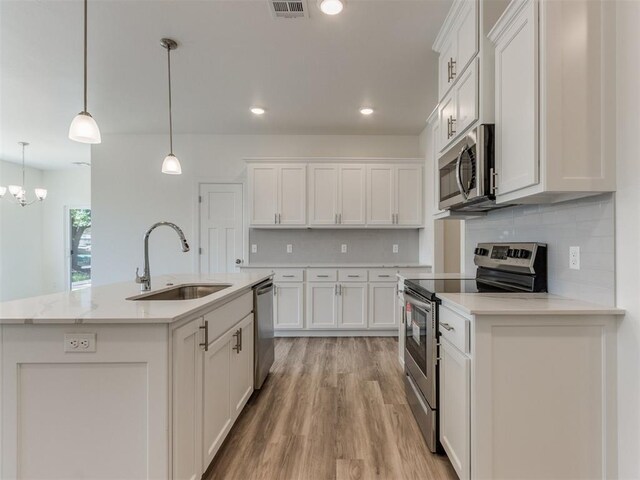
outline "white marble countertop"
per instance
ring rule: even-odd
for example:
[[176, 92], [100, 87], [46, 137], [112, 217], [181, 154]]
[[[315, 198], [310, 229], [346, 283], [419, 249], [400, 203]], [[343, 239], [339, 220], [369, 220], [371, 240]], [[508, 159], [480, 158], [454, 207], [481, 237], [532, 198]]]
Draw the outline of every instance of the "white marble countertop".
[[261, 264], [256, 263], [252, 264], [239, 265], [241, 269], [260, 268], [272, 268], [276, 269], [293, 268], [375, 268], [431, 268], [431, 265], [416, 263], [400, 263], [394, 264], [386, 263], [324, 263], [302, 264]]
[[624, 315], [625, 311], [618, 308], [599, 305], [546, 293], [444, 293], [438, 295], [444, 305], [468, 314], [477, 316], [488, 315]]
[[78, 290], [22, 299], [0, 303], [0, 324], [73, 324], [170, 323], [190, 317], [210, 309], [218, 303], [224, 303], [231, 298], [238, 295], [271, 276], [270, 272], [249, 274], [245, 273], [202, 275], [161, 275], [152, 278], [152, 288], [151, 292], [167, 288], [167, 284], [210, 283], [227, 283], [233, 285], [223, 290], [199, 299], [170, 301], [127, 300], [127, 298], [140, 295], [140, 286], [132, 281]]

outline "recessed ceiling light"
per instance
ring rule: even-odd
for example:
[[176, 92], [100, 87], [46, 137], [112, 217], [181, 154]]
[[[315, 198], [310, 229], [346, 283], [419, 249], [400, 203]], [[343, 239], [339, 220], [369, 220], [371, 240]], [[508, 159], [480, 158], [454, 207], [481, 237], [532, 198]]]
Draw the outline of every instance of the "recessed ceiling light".
[[372, 114], [374, 112], [373, 108], [368, 107], [364, 107], [360, 109], [360, 113], [363, 115], [367, 116]]
[[344, 0], [319, 0], [319, 5], [322, 12], [328, 15], [334, 15], [338, 14], [343, 10], [344, 6]]
[[262, 115], [265, 113], [265, 109], [260, 107], [252, 107], [250, 110], [253, 114], [258, 115]]

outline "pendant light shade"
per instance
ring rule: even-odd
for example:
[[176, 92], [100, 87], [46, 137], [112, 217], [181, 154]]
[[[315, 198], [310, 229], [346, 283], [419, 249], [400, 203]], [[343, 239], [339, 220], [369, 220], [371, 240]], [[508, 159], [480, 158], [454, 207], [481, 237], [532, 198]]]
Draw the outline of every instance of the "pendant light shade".
[[96, 144], [101, 143], [101, 136], [100, 131], [96, 122], [87, 110], [87, 29], [87, 8], [88, 0], [84, 0], [84, 90], [84, 107], [82, 111], [74, 117], [70, 126], [68, 135], [70, 139], [81, 143]]
[[83, 111], [74, 117], [69, 129], [69, 138], [72, 140], [83, 143], [93, 144], [97, 144], [101, 143], [101, 136], [99, 128], [96, 122], [88, 112]]
[[161, 41], [161, 46], [167, 50], [168, 80], [168, 96], [169, 118], [170, 150], [169, 154], [164, 159], [162, 165], [162, 174], [178, 175], [182, 174], [181, 164], [178, 158], [173, 154], [172, 121], [172, 106], [171, 83], [171, 50], [177, 49], [177, 42], [168, 38], [163, 38]]
[[162, 165], [162, 173], [167, 174], [174, 175], [178, 175], [182, 174], [181, 165], [178, 158], [172, 154], [168, 154], [164, 159]]

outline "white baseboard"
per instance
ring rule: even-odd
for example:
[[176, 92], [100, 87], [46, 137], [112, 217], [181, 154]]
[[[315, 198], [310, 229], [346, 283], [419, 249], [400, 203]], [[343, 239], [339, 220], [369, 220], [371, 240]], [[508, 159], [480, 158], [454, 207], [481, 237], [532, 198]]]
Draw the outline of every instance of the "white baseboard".
[[273, 333], [275, 337], [394, 337], [398, 337], [398, 329], [395, 328], [391, 330], [277, 330]]

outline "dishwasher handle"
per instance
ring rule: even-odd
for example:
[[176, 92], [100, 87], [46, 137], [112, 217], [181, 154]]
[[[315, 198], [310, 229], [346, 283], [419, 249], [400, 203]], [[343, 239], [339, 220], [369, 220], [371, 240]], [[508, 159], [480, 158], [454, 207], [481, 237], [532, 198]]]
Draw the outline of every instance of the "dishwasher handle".
[[257, 290], [255, 295], [260, 296], [273, 291], [274, 283], [270, 282], [266, 285], [260, 286]]

